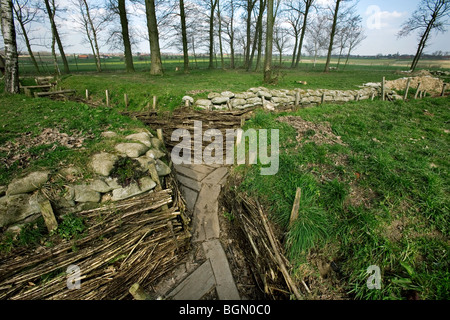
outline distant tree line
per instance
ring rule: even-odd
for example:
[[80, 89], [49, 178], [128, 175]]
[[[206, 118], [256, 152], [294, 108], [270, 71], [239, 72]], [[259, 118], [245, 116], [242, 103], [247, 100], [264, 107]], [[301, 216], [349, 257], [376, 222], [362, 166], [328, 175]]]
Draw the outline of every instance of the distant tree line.
[[[191, 67], [190, 57], [196, 58], [200, 52], [207, 52], [209, 68], [216, 68], [215, 58], [219, 56], [220, 68], [237, 68], [236, 57], [242, 56], [242, 67], [249, 71], [264, 71], [264, 82], [272, 82], [272, 60], [274, 53], [279, 56], [279, 64], [283, 62], [283, 55], [291, 57], [290, 68], [298, 68], [306, 51], [316, 62], [318, 57], [324, 54], [327, 58], [324, 72], [329, 71], [332, 56], [338, 56], [338, 68], [342, 65], [346, 66], [353, 51], [365, 38], [362, 20], [356, 9], [357, 0], [333, 0], [324, 5], [318, 0], [70, 0], [70, 6], [62, 7], [62, 0], [1, 0], [2, 33], [5, 47], [5, 72], [18, 72], [16, 36], [23, 40], [36, 72], [40, 72], [38, 60], [33, 51], [36, 46], [51, 48], [56, 73], [71, 73], [64, 49], [64, 35], [60, 34], [61, 25], [70, 18], [90, 48], [98, 72], [102, 71], [100, 48], [106, 45], [110, 48], [123, 51], [126, 72], [134, 72], [133, 47], [142, 41], [148, 41], [151, 58], [150, 75], [160, 75], [164, 73], [161, 57], [161, 49], [171, 48], [183, 54], [183, 71], [188, 73]], [[421, 0], [420, 6], [399, 32], [399, 36], [405, 36], [415, 32], [419, 35], [419, 46], [411, 68], [415, 68], [432, 34], [446, 30], [450, 9], [449, 0]], [[33, 37], [36, 27], [41, 29], [48, 28], [48, 36], [44, 38]], [[143, 30], [136, 28], [129, 19], [145, 21], [147, 28]], [[59, 69], [57, 56], [62, 58], [63, 70]], [[225, 65], [225, 55], [230, 57], [230, 65]]]

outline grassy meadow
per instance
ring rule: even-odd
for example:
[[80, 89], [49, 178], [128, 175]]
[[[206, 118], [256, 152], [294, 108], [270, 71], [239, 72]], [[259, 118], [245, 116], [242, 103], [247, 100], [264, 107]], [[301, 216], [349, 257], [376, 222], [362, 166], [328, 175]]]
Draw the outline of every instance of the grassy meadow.
[[[283, 242], [296, 279], [306, 279], [315, 298], [388, 299], [449, 299], [450, 286], [449, 259], [449, 138], [450, 98], [426, 98], [407, 102], [358, 101], [342, 105], [325, 105], [288, 114], [313, 123], [327, 122], [334, 134], [342, 139], [343, 144], [318, 144], [308, 141], [308, 135], [298, 140], [295, 128], [276, 120], [280, 115], [261, 111], [245, 124], [247, 128], [280, 129], [280, 170], [276, 176], [260, 176], [258, 167], [236, 167], [233, 173], [241, 177], [240, 190], [258, 198], [284, 233]], [[231, 91], [238, 92], [262, 85], [262, 73], [225, 69], [206, 70], [206, 60], [191, 61], [192, 69], [188, 75], [174, 69], [183, 65], [181, 60], [164, 61], [165, 76], [149, 76], [149, 62], [144, 59], [135, 61], [136, 73], [125, 74], [123, 63], [119, 58], [104, 60], [102, 73], [96, 73], [93, 61], [71, 59], [70, 64], [72, 74], [62, 76], [58, 86], [75, 90], [82, 97], [88, 88], [93, 100], [105, 103], [105, 89], [110, 91], [112, 108], [100, 107], [94, 108], [82, 103], [29, 98], [23, 95], [10, 96], [3, 93], [3, 81], [0, 80], [0, 157], [3, 163], [0, 169], [0, 185], [5, 185], [18, 175], [41, 168], [56, 170], [72, 163], [82, 168], [88, 156], [101, 150], [109, 151], [113, 146], [101, 144], [100, 133], [106, 130], [120, 130], [125, 133], [145, 125], [116, 112], [125, 110], [123, 95], [128, 93], [131, 111], [144, 110], [154, 95], [158, 97], [158, 110], [173, 110], [181, 105], [181, 98], [186, 95], [202, 98], [213, 92]], [[296, 81], [306, 81], [305, 89], [354, 89], [366, 82], [380, 82], [383, 76], [388, 80], [404, 77], [400, 72], [408, 69], [409, 61], [384, 61], [352, 59], [346, 68], [323, 74], [324, 61], [320, 60], [315, 68], [307, 58], [299, 69], [275, 68], [276, 83], [269, 88], [290, 89], [299, 87]], [[38, 138], [45, 128], [57, 128], [59, 132], [85, 139], [82, 148], [68, 148], [56, 142], [49, 144], [20, 143]], [[380, 266], [382, 275], [382, 290], [367, 290], [367, 268], [372, 265]], [[303, 188], [299, 219], [290, 227], [288, 222], [297, 187]], [[24, 84], [32, 84], [34, 74], [31, 65], [22, 59], [20, 66]], [[448, 62], [424, 61], [425, 68], [449, 68]], [[5, 146], [12, 147], [26, 158], [15, 161]], [[41, 60], [44, 74], [52, 74], [52, 64]], [[9, 248], [11, 243], [0, 242], [0, 248]]]

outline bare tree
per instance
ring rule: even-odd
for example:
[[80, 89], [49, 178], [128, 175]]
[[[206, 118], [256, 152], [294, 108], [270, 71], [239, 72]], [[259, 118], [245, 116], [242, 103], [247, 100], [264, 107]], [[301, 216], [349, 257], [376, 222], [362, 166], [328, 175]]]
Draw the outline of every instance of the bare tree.
[[327, 45], [329, 42], [330, 31], [331, 27], [329, 23], [328, 17], [324, 15], [320, 15], [310, 22], [308, 27], [306, 36], [307, 38], [307, 43], [305, 47], [309, 54], [314, 57], [314, 67], [316, 66], [317, 58], [322, 50], [325, 50]]
[[31, 42], [29, 36], [29, 29], [27, 29], [27, 25], [28, 27], [33, 20], [34, 22], [38, 12], [38, 7], [33, 4], [28, 0], [14, 0], [13, 7], [15, 18], [20, 27], [21, 33], [24, 39], [27, 50], [33, 65], [37, 73], [40, 73], [39, 67], [31, 47]]
[[188, 41], [187, 34], [186, 17], [184, 1], [185, 0], [179, 0], [180, 16], [181, 27], [182, 33], [183, 56], [184, 58], [184, 71], [185, 73], [189, 73], [189, 62]]
[[290, 35], [294, 38], [294, 45], [292, 57], [291, 68], [295, 67], [295, 60], [296, 62], [298, 44], [300, 36], [302, 29], [302, 24], [304, 17], [304, 6], [302, 1], [294, 0], [287, 0], [283, 12], [285, 16], [286, 21], [291, 27], [290, 32], [289, 30]]
[[333, 21], [330, 36], [330, 41], [328, 49], [327, 59], [324, 72], [329, 72], [329, 70], [331, 59], [331, 55], [333, 50], [334, 40], [339, 12], [340, 5], [343, 0], [335, 0], [335, 5], [333, 11]]
[[105, 9], [102, 15], [98, 12], [102, 8], [91, 1], [85, 0], [72, 0], [72, 4], [78, 9], [78, 15], [76, 15], [76, 21], [84, 32], [93, 54], [96, 64], [97, 71], [100, 72], [102, 71], [99, 47], [99, 32], [102, 31], [105, 24], [110, 21], [110, 17]]
[[415, 70], [429, 39], [432, 32], [438, 33], [447, 31], [446, 27], [449, 25], [448, 20], [450, 16], [450, 0], [421, 0], [421, 1], [416, 11], [414, 11], [410, 19], [407, 20], [398, 34], [398, 37], [404, 37], [409, 35], [414, 32], [418, 32], [419, 36], [419, 42], [417, 51], [410, 68], [413, 72]]
[[56, 42], [58, 46], [62, 61], [63, 61], [64, 71], [66, 73], [70, 73], [70, 71], [67, 59], [64, 50], [57, 27], [55, 20], [56, 13], [57, 7], [55, 1], [56, 0], [44, 0], [45, 5], [46, 9], [50, 22], [51, 25], [53, 42], [57, 41]]
[[19, 69], [17, 47], [13, 11], [13, 7], [12, 0], [0, 0], [0, 11], [1, 29], [3, 37], [5, 49], [5, 92], [13, 94], [19, 93]]
[[247, 71], [249, 69], [250, 57], [251, 40], [252, 22], [252, 18], [253, 10], [257, 2], [257, 0], [245, 0], [243, 6], [245, 7], [246, 13], [246, 41], [244, 55], [244, 67]]
[[284, 28], [277, 24], [274, 28], [274, 37], [273, 41], [275, 46], [279, 54], [279, 62], [280, 68], [282, 65], [282, 61], [283, 53], [286, 49], [290, 47], [289, 43], [288, 30]]
[[274, 14], [274, 0], [267, 0], [267, 20], [266, 43], [265, 55], [264, 68], [264, 83], [270, 83], [272, 80], [272, 52], [273, 48]]
[[225, 32], [228, 37], [229, 38], [225, 38], [230, 48], [230, 56], [231, 61], [230, 62], [230, 68], [233, 69], [235, 68], [235, 32], [236, 34], [235, 25], [235, 17], [236, 5], [234, 0], [230, 0], [226, 6], [224, 8], [225, 11], [228, 16], [225, 16], [223, 19], [225, 27]]
[[360, 22], [358, 24], [358, 21], [353, 21], [354, 24], [349, 28], [348, 43], [348, 49], [344, 70], [347, 65], [349, 60], [350, 55], [353, 49], [360, 45], [362, 41], [366, 39], [367, 36], [365, 35], [363, 26], [362, 26]]

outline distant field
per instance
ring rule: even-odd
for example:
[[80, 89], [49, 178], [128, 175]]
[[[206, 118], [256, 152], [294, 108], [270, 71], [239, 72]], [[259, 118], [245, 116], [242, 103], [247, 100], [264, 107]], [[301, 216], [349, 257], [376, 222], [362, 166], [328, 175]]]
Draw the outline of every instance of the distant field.
[[[397, 69], [398, 70], [407, 70], [411, 64], [411, 60], [376, 59], [350, 58], [348, 67], [353, 66], [369, 66], [381, 68], [387, 70]], [[71, 72], [95, 72], [96, 70], [94, 59], [81, 59], [69, 55], [68, 60]], [[107, 59], [102, 59], [102, 65], [103, 71], [109, 72], [114, 71], [124, 71], [124, 60], [118, 57], [114, 57]], [[450, 69], [450, 61], [446, 60], [422, 60], [418, 66], [419, 68], [432, 69]], [[38, 64], [42, 73], [46, 73], [53, 74], [55, 71], [52, 58], [48, 56], [37, 57]], [[183, 62], [182, 57], [165, 57], [163, 61], [164, 68], [168, 71], [174, 71], [177, 67], [182, 68]], [[149, 57], [134, 57], [134, 64], [136, 71], [146, 71], [150, 70], [150, 62]], [[20, 69], [22, 74], [32, 74], [36, 73], [31, 61], [28, 57], [20, 57]], [[190, 65], [192, 69], [198, 69], [207, 68], [210, 61], [206, 58], [196, 58], [190, 57]], [[301, 65], [301, 69], [314, 69], [314, 63], [312, 57], [304, 57]], [[283, 67], [290, 67], [291, 57], [283, 57], [282, 64]], [[318, 58], [316, 68], [324, 68], [325, 58]], [[235, 62], [238, 68], [242, 66], [242, 57], [237, 56]], [[220, 69], [221, 66], [220, 57], [215, 58], [215, 66]], [[230, 58], [225, 58], [225, 68], [229, 68], [230, 64]], [[273, 61], [274, 66], [279, 66], [279, 58], [275, 57]], [[332, 66], [336, 67], [339, 59], [332, 59]], [[340, 68], [344, 70], [345, 59], [342, 58]], [[62, 62], [58, 61], [60, 70], [63, 70]]]

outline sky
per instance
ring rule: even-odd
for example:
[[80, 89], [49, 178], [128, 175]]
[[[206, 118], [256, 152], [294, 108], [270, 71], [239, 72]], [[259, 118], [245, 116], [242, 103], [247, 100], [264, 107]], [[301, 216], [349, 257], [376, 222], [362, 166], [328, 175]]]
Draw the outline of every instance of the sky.
[[[376, 1], [370, 0], [360, 0], [357, 8], [359, 13], [363, 18], [363, 23], [367, 37], [354, 52], [354, 54], [367, 55], [372, 55], [380, 53], [385, 54], [395, 53], [406, 54], [416, 53], [418, 42], [416, 34], [404, 38], [398, 39], [396, 35], [401, 28], [401, 25], [408, 19], [418, 6], [420, 0], [380, 0]], [[434, 35], [429, 41], [429, 47], [424, 50], [428, 53], [432, 53], [436, 51], [450, 51], [450, 32], [448, 31], [444, 34]]]
[[[418, 42], [416, 34], [410, 36], [405, 38], [398, 39], [397, 34], [401, 27], [402, 23], [406, 21], [417, 7], [421, 0], [359, 0], [357, 6], [357, 10], [363, 19], [363, 24], [367, 38], [352, 53], [362, 55], [393, 54], [397, 53], [404, 54], [415, 54]], [[77, 30], [75, 24], [68, 13], [64, 20], [59, 22], [66, 53], [91, 53], [90, 47], [83, 39], [81, 32]], [[425, 50], [426, 53], [432, 53], [440, 50], [444, 52], [450, 52], [450, 30], [444, 34], [434, 35], [429, 41], [429, 45]], [[139, 17], [143, 18], [131, 17], [131, 22], [135, 28], [145, 31], [145, 14], [141, 11]], [[149, 45], [147, 40], [141, 39], [140, 43], [132, 50], [135, 52], [149, 53]], [[50, 34], [48, 28], [41, 27], [36, 29], [35, 33], [40, 34]], [[69, 0], [58, 0], [61, 4], [74, 9]], [[49, 51], [49, 45], [44, 45], [33, 49], [41, 51]], [[176, 52], [176, 49], [164, 48], [164, 44], [162, 44], [162, 52]], [[108, 44], [101, 47], [101, 52], [105, 53], [110, 51]], [[334, 0], [316, 0], [320, 3], [325, 4]], [[21, 49], [26, 52], [25, 47], [22, 43]]]

